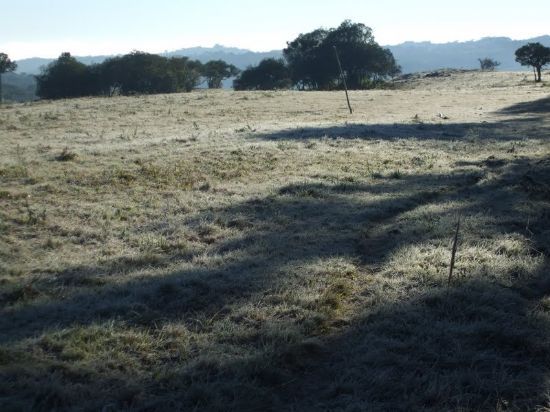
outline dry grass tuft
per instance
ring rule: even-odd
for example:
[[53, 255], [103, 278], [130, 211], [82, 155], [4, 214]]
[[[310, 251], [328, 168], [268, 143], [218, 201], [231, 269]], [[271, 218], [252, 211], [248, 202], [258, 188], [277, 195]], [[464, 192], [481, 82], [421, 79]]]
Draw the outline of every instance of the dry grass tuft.
[[75, 160], [78, 156], [76, 153], [70, 151], [68, 147], [65, 147], [57, 157], [56, 155], [56, 160], [64, 162], [69, 161]]

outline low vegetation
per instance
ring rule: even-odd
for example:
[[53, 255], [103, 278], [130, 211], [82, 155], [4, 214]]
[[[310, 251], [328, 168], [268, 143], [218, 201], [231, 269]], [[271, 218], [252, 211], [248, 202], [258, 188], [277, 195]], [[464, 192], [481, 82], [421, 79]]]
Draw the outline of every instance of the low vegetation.
[[501, 63], [491, 58], [485, 57], [487, 58], [479, 58], [478, 60], [480, 64], [480, 69], [483, 71], [494, 71], [498, 68], [497, 67], [501, 65]]
[[[0, 114], [0, 410], [345, 410], [544, 410], [550, 408], [550, 288], [548, 277], [550, 246], [550, 142], [550, 112], [546, 88], [524, 80], [524, 74], [455, 72], [445, 76], [412, 80], [400, 90], [353, 91], [350, 96], [356, 111], [349, 116], [343, 94], [332, 92], [250, 92], [210, 91], [152, 96], [74, 99], [3, 106]], [[453, 280], [447, 285], [452, 243], [458, 219], [461, 223]]]

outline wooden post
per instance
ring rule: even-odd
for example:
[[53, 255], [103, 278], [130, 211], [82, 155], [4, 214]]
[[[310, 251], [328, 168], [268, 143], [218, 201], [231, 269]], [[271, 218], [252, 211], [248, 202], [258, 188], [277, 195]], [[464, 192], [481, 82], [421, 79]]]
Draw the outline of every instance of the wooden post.
[[338, 52], [336, 46], [333, 46], [335, 53], [338, 65], [345, 90], [346, 98], [350, 114], [353, 114], [353, 110], [350, 103], [349, 97], [346, 80], [345, 77], [340, 60]]
[[448, 286], [450, 286], [452, 281], [457, 251], [458, 247], [458, 243], [460, 227], [460, 217], [459, 217], [454, 238], [453, 243], [451, 258], [449, 273], [448, 282]]

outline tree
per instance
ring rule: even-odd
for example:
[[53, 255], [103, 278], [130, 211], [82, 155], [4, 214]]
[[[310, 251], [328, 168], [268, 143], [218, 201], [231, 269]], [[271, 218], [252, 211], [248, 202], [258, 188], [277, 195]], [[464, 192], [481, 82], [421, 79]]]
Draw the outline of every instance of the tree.
[[542, 68], [546, 65], [550, 63], [550, 48], [546, 47], [539, 43], [528, 43], [515, 51], [515, 53], [517, 62], [524, 66], [532, 66], [535, 72], [535, 82], [541, 82], [542, 78], [541, 77]]
[[222, 60], [214, 60], [210, 61], [203, 65], [203, 69], [202, 73], [205, 78], [210, 89], [217, 89], [222, 87], [223, 80], [239, 75], [240, 70], [233, 65], [229, 64]]
[[190, 60], [186, 57], [174, 57], [169, 59], [158, 55], [136, 51], [123, 56], [110, 58], [99, 66], [102, 94], [110, 94], [114, 91], [124, 94], [138, 94], [171, 93], [184, 91], [189, 92], [200, 84], [202, 66], [200, 62]]
[[[324, 59], [328, 62], [331, 62], [327, 66], [331, 68], [331, 77], [338, 79], [338, 85], [340, 85], [340, 80], [336, 64], [334, 63], [333, 50], [335, 45], [338, 50], [349, 88], [354, 89], [362, 89], [369, 81], [376, 80], [386, 75], [390, 66], [396, 66], [391, 52], [385, 52], [383, 48], [376, 43], [371, 29], [363, 24], [357, 23], [346, 20], [336, 29], [330, 30], [322, 46]], [[386, 61], [391, 56], [392, 61]]]
[[487, 57], [485, 58], [479, 58], [478, 60], [480, 64], [480, 69], [483, 71], [495, 71], [497, 67], [501, 65], [501, 63], [493, 59]]
[[36, 76], [37, 84], [37, 95], [42, 98], [53, 99], [78, 97], [96, 94], [97, 90], [97, 80], [98, 72], [90, 67], [76, 60], [71, 54], [67, 53], [62, 53], [60, 57], [45, 68], [40, 75]]
[[126, 55], [110, 58], [99, 64], [88, 66], [79, 62], [68, 53], [63, 53], [60, 57], [45, 68], [40, 75], [36, 76], [37, 82], [37, 93], [40, 97], [52, 99], [97, 95], [111, 95], [115, 92], [123, 94], [137, 94], [170, 93], [185, 91], [190, 91], [200, 84], [202, 66], [200, 62], [190, 60], [186, 57], [174, 57], [169, 59], [158, 55], [136, 51]]
[[109, 93], [113, 90], [117, 90], [123, 94], [141, 94], [164, 93], [176, 92], [178, 88], [178, 78], [174, 70], [178, 63], [176, 60], [171, 65], [168, 59], [158, 55], [137, 51], [123, 56], [108, 59], [100, 65], [101, 79], [103, 93]]
[[3, 101], [2, 84], [2, 74], [9, 72], [12, 72], [16, 70], [17, 66], [16, 62], [10, 60], [7, 54], [3, 53], [0, 53], [0, 105]]
[[169, 60], [169, 64], [177, 79], [177, 92], [181, 91], [190, 92], [200, 84], [202, 69], [202, 64], [198, 61], [190, 59], [186, 57], [174, 57]]
[[283, 59], [268, 58], [261, 61], [258, 66], [253, 67], [249, 67], [241, 73], [237, 79], [233, 83], [235, 90], [266, 90], [287, 89], [291, 87], [292, 83], [290, 76], [290, 72]]
[[328, 33], [326, 29], [318, 29], [308, 33], [299, 35], [295, 40], [287, 43], [287, 48], [283, 50], [284, 57], [288, 63], [293, 83], [299, 90], [310, 89], [318, 89], [328, 82], [328, 77], [323, 69], [324, 65], [319, 55], [319, 51]]
[[339, 69], [334, 54], [334, 46], [338, 50], [348, 85], [351, 89], [359, 89], [368, 88], [373, 84], [388, 77], [392, 77], [400, 72], [400, 68], [397, 64], [390, 50], [383, 48], [377, 44], [370, 28], [360, 23], [356, 23], [346, 20], [337, 28], [327, 30], [319, 29], [309, 33], [299, 35], [294, 41], [287, 43], [287, 47], [283, 53], [289, 65], [293, 82], [300, 89], [321, 89], [328, 90], [342, 87]]

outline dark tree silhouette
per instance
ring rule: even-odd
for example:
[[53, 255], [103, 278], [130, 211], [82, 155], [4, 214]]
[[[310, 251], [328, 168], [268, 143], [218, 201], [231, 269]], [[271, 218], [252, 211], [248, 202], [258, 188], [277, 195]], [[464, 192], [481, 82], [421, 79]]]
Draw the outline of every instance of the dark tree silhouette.
[[491, 58], [485, 57], [487, 58], [479, 58], [478, 60], [480, 64], [480, 69], [483, 71], [495, 71], [497, 67], [501, 65], [501, 63]]
[[243, 71], [237, 79], [233, 83], [235, 90], [267, 90], [286, 89], [291, 87], [292, 83], [290, 76], [290, 72], [283, 59], [275, 59], [271, 58], [262, 60], [258, 66], [250, 67]]
[[90, 67], [76, 60], [71, 54], [67, 53], [62, 53], [60, 57], [45, 68], [40, 75], [36, 76], [37, 84], [37, 95], [42, 98], [53, 99], [77, 97], [94, 94], [96, 80], [94, 76], [98, 73]]
[[542, 78], [541, 72], [544, 66], [550, 63], [550, 48], [544, 46], [540, 43], [528, 43], [528, 44], [518, 49], [515, 53], [517, 62], [524, 66], [532, 66], [536, 72], [535, 77], [535, 82], [541, 82]]
[[109, 59], [101, 65], [102, 89], [107, 90], [117, 89], [123, 94], [138, 94], [161, 93], [168, 93], [177, 91], [177, 77], [170, 67], [168, 59], [157, 55], [137, 51], [126, 55]]
[[206, 63], [203, 67], [203, 75], [206, 79], [209, 88], [213, 89], [217, 89], [222, 87], [223, 80], [239, 75], [239, 69], [233, 65], [229, 64], [222, 60], [214, 60]]
[[291, 70], [293, 83], [300, 89], [319, 89], [328, 90], [342, 87], [339, 69], [334, 56], [334, 46], [338, 49], [344, 71], [349, 87], [353, 89], [361, 89], [368, 88], [385, 78], [394, 76], [400, 72], [400, 68], [397, 64], [391, 52], [376, 43], [371, 29], [363, 24], [346, 20], [337, 28], [328, 30], [320, 29], [298, 36], [294, 41], [287, 43], [287, 47], [283, 52]]
[[3, 53], [0, 52], [0, 105], [3, 101], [2, 86], [2, 74], [16, 70], [17, 66], [15, 62], [10, 60], [7, 54]]
[[157, 55], [137, 51], [129, 54], [108, 59], [101, 64], [88, 66], [78, 61], [68, 53], [64, 53], [55, 61], [45, 68], [37, 78], [38, 88], [37, 94], [42, 98], [56, 99], [95, 95], [110, 95], [114, 93], [129, 94], [171, 93], [191, 90], [200, 84], [202, 66], [199, 62], [190, 60], [186, 57], [175, 57], [170, 59]]
[[103, 93], [110, 93], [114, 90], [122, 94], [142, 94], [188, 92], [194, 89], [200, 83], [201, 71], [201, 64], [186, 57], [175, 57], [168, 59], [158, 55], [136, 51], [126, 55], [109, 59], [100, 65], [99, 69]]
[[186, 57], [174, 57], [169, 60], [169, 65], [171, 69], [175, 74], [177, 82], [177, 92], [181, 91], [190, 92], [199, 85], [201, 81], [202, 65], [199, 61], [191, 60]]
[[327, 35], [327, 30], [319, 29], [308, 33], [299, 35], [295, 40], [287, 43], [287, 47], [283, 52], [284, 56], [288, 63], [290, 68], [293, 84], [300, 89], [317, 89], [327, 82], [327, 76], [323, 68], [325, 67], [320, 58], [318, 51]]

